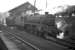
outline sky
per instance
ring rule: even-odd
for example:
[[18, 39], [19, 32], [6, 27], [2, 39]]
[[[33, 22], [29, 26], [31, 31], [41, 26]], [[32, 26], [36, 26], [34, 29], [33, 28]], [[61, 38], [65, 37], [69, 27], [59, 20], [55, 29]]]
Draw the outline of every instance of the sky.
[[[75, 5], [75, 0], [47, 0], [47, 9], [46, 6], [46, 0], [36, 0], [36, 7], [40, 10], [40, 9], [44, 11], [41, 12], [47, 11], [51, 12], [49, 13], [55, 12], [59, 10], [60, 12], [61, 9], [56, 6], [59, 6], [64, 5], [62, 6], [69, 5]], [[9, 11], [9, 10], [14, 8], [28, 1], [29, 2], [33, 5], [34, 5], [34, 2], [35, 0], [0, 0], [0, 12], [5, 12]]]

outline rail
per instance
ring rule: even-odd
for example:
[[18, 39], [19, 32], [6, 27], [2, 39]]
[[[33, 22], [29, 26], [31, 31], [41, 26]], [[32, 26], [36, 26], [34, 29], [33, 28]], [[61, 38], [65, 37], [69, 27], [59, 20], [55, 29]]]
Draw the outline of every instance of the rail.
[[20, 37], [17, 35], [13, 33], [10, 33], [9, 31], [5, 31], [8, 33], [12, 35], [16, 38], [21, 41], [25, 44], [26, 44], [31, 47], [35, 50], [39, 50], [41, 49], [36, 46], [32, 44], [31, 43], [24, 40]]

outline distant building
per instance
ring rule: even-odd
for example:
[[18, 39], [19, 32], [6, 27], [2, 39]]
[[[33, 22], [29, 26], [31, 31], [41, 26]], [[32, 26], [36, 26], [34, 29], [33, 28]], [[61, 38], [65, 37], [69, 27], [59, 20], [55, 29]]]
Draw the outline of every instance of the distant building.
[[27, 2], [23, 4], [9, 11], [9, 12], [11, 15], [9, 16], [15, 16], [16, 15], [17, 16], [29, 14], [33, 14], [35, 12], [39, 10], [28, 2]]

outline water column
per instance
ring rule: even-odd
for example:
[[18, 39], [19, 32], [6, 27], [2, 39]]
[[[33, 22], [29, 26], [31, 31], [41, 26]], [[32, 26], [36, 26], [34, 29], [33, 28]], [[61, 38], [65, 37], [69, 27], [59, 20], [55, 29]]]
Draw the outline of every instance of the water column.
[[0, 13], [0, 24], [5, 25], [3, 26], [7, 26], [6, 22], [6, 18], [9, 17], [9, 13], [7, 12], [3, 13]]

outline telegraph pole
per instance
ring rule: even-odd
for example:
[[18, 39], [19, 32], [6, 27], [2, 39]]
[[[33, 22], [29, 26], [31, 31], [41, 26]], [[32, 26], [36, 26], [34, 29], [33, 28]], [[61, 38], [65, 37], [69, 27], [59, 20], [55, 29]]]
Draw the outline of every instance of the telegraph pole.
[[47, 0], [46, 1], [46, 9], [45, 14], [48, 15], [47, 6]]
[[46, 9], [47, 7], [47, 0], [46, 1]]
[[[36, 6], [36, 0], [34, 0], [34, 7], [37, 7]], [[35, 8], [34, 9], [34, 15], [35, 13]]]

